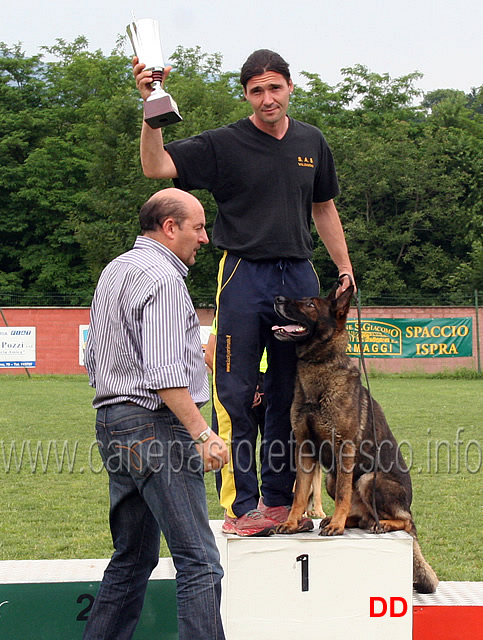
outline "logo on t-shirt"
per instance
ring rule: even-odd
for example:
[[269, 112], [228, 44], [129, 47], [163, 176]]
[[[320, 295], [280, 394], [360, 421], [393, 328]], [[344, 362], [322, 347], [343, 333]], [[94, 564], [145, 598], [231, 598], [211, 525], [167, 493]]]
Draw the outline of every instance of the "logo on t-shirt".
[[302, 167], [305, 167], [314, 168], [314, 161], [312, 157], [298, 156], [298, 165]]

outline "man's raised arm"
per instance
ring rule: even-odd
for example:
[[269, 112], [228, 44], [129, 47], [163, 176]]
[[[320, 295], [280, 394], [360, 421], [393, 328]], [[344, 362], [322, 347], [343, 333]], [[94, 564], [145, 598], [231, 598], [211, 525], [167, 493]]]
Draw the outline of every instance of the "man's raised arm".
[[[177, 178], [177, 170], [169, 153], [165, 150], [161, 128], [153, 129], [143, 121], [141, 134], [140, 149], [140, 154], [143, 171], [146, 177], [158, 179], [165, 178]], [[144, 101], [148, 98], [151, 93], [152, 72], [145, 69], [145, 65], [139, 62], [137, 57], [133, 57], [133, 73], [136, 80], [136, 85]], [[164, 71], [164, 78], [168, 77], [171, 67], [166, 67]]]

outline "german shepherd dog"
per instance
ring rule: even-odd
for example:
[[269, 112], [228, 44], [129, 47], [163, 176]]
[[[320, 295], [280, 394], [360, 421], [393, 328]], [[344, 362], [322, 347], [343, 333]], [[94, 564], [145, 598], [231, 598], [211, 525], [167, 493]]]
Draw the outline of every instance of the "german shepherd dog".
[[354, 289], [351, 285], [336, 299], [337, 283], [327, 298], [306, 298], [299, 300], [277, 297], [274, 305], [278, 315], [292, 324], [274, 327], [275, 336], [280, 340], [296, 342], [298, 360], [296, 382], [291, 413], [291, 420], [296, 442], [297, 469], [294, 501], [287, 521], [278, 527], [277, 532], [290, 534], [298, 531], [299, 522], [306, 508], [315, 469], [321, 464], [326, 472], [326, 485], [328, 493], [335, 501], [334, 516], [323, 519], [320, 524], [320, 536], [342, 535], [345, 527], [358, 527], [376, 532], [407, 531], [413, 538], [413, 572], [414, 588], [420, 593], [431, 593], [436, 590], [438, 578], [421, 553], [414, 522], [411, 514], [412, 488], [409, 472], [396, 441], [388, 425], [382, 409], [361, 383], [359, 371], [346, 354], [348, 339], [346, 321]]

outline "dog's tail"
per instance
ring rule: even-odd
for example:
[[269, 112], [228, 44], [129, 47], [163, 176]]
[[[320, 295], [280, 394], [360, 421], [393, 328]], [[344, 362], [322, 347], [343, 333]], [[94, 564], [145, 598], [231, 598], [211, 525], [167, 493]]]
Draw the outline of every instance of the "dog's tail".
[[413, 522], [409, 532], [413, 539], [413, 585], [415, 590], [419, 593], [423, 593], [427, 594], [435, 592], [439, 582], [439, 580], [435, 572], [423, 556], [418, 540], [416, 528]]

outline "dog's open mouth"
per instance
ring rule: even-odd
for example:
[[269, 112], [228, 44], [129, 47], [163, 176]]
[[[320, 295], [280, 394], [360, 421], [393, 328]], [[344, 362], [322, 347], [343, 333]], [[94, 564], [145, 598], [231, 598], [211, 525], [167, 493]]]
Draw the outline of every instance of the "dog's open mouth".
[[282, 326], [276, 325], [272, 327], [272, 329], [277, 337], [301, 337], [308, 333], [308, 328], [302, 325], [296, 324], [292, 324], [290, 325]]
[[305, 314], [301, 313], [297, 306], [298, 302], [282, 296], [278, 296], [275, 300], [274, 309], [279, 317], [287, 324], [283, 325], [276, 325], [272, 326], [272, 330], [277, 339], [283, 341], [302, 341], [310, 337], [312, 330], [312, 323], [311, 319], [306, 317]]

